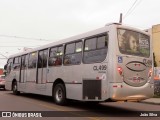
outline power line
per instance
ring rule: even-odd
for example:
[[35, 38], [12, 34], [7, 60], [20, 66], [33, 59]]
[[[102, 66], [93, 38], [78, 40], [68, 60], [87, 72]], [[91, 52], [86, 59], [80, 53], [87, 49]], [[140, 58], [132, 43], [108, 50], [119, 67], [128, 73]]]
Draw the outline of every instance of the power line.
[[35, 46], [0, 46], [1, 47], [38, 47], [42, 45], [37, 45]]
[[1, 53], [0, 54], [0, 55], [4, 57], [6, 59], [7, 59], [9, 58]]
[[7, 37], [11, 38], [24, 39], [28, 39], [40, 41], [49, 41], [51, 40], [43, 39], [36, 38], [24, 37], [16, 36], [4, 35], [0, 35], [0, 37]]
[[[135, 1], [127, 12], [124, 16], [123, 19], [125, 19], [127, 16], [129, 16], [138, 5], [142, 1], [140, 0], [139, 3], [138, 0], [135, 0]], [[138, 3], [137, 2], [138, 2]]]

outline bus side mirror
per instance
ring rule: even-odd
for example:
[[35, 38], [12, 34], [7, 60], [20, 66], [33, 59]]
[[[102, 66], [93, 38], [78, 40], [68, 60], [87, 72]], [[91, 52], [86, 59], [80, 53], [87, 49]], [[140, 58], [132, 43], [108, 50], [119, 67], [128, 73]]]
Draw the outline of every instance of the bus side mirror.
[[6, 77], [7, 74], [6, 69], [5, 71], [4, 69], [3, 73]]
[[7, 65], [8, 65], [7, 63], [4, 67], [3, 73], [6, 77], [7, 73]]

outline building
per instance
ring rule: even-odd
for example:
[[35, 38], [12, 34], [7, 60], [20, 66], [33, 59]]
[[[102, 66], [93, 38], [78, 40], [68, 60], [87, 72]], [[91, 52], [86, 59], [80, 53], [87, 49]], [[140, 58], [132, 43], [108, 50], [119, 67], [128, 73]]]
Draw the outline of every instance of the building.
[[145, 31], [150, 33], [151, 35], [151, 37], [153, 41], [153, 46], [154, 60], [154, 75], [156, 79], [160, 79], [160, 24], [156, 24], [158, 25], [153, 25], [151, 29], [149, 29], [145, 30]]
[[155, 64], [156, 62], [155, 67], [160, 67], [160, 24], [156, 25], [153, 25], [151, 29], [144, 30], [149, 33], [150, 33], [151, 37], [153, 41], [153, 50], [155, 62]]
[[153, 46], [153, 50], [155, 57], [155, 61], [157, 65], [156, 67], [160, 67], [160, 24], [156, 25], [153, 25], [152, 28], [152, 32], [151, 30], [152, 34]]

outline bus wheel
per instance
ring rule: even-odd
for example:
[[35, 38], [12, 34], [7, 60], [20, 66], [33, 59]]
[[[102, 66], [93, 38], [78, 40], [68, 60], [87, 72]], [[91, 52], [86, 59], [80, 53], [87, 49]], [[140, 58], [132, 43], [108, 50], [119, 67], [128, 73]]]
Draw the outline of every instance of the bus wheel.
[[14, 82], [12, 87], [13, 93], [13, 94], [17, 95], [21, 93], [17, 90], [17, 82]]
[[57, 84], [54, 89], [53, 92], [53, 98], [56, 104], [63, 105], [66, 103], [66, 93], [65, 88], [63, 84]]

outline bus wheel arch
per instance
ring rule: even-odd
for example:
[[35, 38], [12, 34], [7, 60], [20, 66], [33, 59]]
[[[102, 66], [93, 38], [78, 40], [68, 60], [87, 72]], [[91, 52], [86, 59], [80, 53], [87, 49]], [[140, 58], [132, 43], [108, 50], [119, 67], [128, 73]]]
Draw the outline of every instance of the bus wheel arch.
[[55, 103], [59, 105], [65, 105], [66, 101], [66, 89], [65, 84], [63, 80], [58, 78], [58, 80], [57, 78], [53, 84], [52, 91], [52, 96]]
[[13, 79], [12, 84], [12, 88], [13, 94], [17, 95], [20, 94], [20, 93], [17, 88], [17, 80], [15, 79]]

